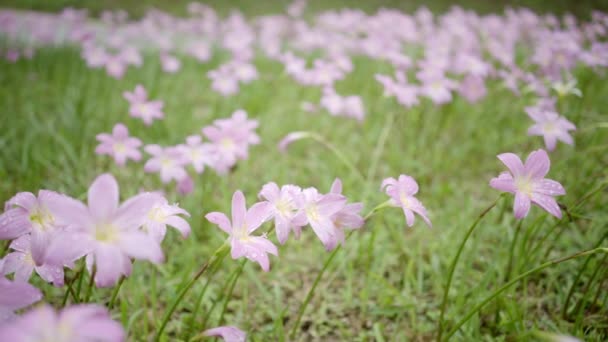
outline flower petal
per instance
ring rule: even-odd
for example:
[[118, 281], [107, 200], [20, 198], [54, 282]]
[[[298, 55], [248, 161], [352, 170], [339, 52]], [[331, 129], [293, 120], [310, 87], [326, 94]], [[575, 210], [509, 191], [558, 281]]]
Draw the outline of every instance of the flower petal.
[[531, 198], [532, 202], [540, 207], [546, 211], [550, 214], [558, 218], [562, 218], [562, 214], [559, 206], [556, 201], [553, 197], [542, 194], [537, 193], [533, 193]]
[[514, 177], [516, 177], [524, 173], [524, 166], [520, 158], [516, 155], [512, 153], [504, 153], [497, 156], [500, 161], [508, 168]]
[[521, 192], [516, 192], [515, 196], [514, 205], [514, 214], [517, 219], [520, 219], [526, 217], [529, 211], [531, 202], [529, 197], [525, 194]]
[[531, 152], [526, 161], [525, 166], [525, 172], [535, 179], [541, 179], [548, 173], [550, 166], [550, 161], [547, 153], [544, 149], [541, 149]]
[[111, 218], [118, 206], [119, 200], [119, 190], [118, 185], [114, 177], [110, 174], [103, 174], [96, 178], [89, 188], [88, 193], [88, 204], [90, 212], [96, 221], [104, 221]]
[[232, 232], [232, 229], [231, 224], [228, 218], [224, 213], [216, 212], [211, 212], [207, 214], [206, 213], [205, 217], [207, 220], [219, 226], [220, 229], [229, 234], [233, 233]]

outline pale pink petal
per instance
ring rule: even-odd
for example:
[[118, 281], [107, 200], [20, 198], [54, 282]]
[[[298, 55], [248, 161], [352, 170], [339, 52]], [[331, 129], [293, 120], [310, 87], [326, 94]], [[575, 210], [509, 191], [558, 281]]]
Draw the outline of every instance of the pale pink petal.
[[246, 342], [246, 333], [237, 328], [232, 326], [224, 326], [215, 328], [206, 330], [204, 333], [205, 336], [213, 336], [220, 337], [226, 342]]
[[206, 213], [205, 217], [207, 220], [217, 225], [224, 231], [229, 234], [233, 233], [232, 232], [232, 229], [231, 224], [228, 218], [225, 214], [218, 212], [211, 212], [207, 214]]
[[553, 197], [542, 194], [537, 193], [533, 193], [531, 198], [532, 202], [536, 204], [545, 210], [550, 214], [558, 218], [562, 218], [562, 214], [559, 206], [556, 201]]
[[515, 183], [511, 174], [507, 172], [504, 172], [499, 175], [499, 177], [493, 178], [490, 182], [490, 186], [498, 190], [504, 191], [506, 192], [515, 193], [516, 191], [516, 187]]
[[272, 204], [268, 202], [260, 202], [253, 205], [247, 212], [245, 218], [245, 223], [247, 227], [248, 232], [250, 233], [254, 231], [270, 218], [272, 208]]
[[103, 174], [98, 177], [95, 180], [91, 185], [88, 191], [88, 203], [89, 209], [93, 217], [98, 221], [104, 221], [110, 219], [118, 207], [119, 199], [119, 192], [118, 185], [114, 177], [109, 174]]
[[190, 226], [188, 222], [182, 218], [178, 216], [169, 216], [165, 222], [166, 224], [171, 226], [177, 229], [181, 233], [182, 237], [187, 238], [190, 234], [191, 230]]
[[526, 217], [529, 211], [531, 202], [529, 197], [525, 194], [521, 192], [516, 192], [515, 196], [514, 205], [514, 214], [517, 219], [520, 219]]
[[566, 192], [562, 185], [558, 182], [550, 179], [542, 179], [534, 184], [533, 192], [551, 196], [565, 195]]
[[331, 193], [340, 194], [342, 193], [342, 183], [340, 179], [338, 178], [336, 178], [332, 184], [330, 191]]
[[121, 249], [128, 255], [133, 258], [138, 259], [148, 260], [154, 263], [162, 263], [164, 260], [164, 256], [161, 248], [158, 242], [148, 235], [140, 231], [132, 231], [121, 233], [118, 243]]
[[508, 168], [514, 177], [516, 177], [524, 173], [524, 166], [520, 158], [516, 155], [512, 153], [504, 153], [497, 156], [500, 161]]
[[5, 210], [10, 210], [13, 206], [17, 206], [27, 210], [27, 211], [31, 211], [37, 204], [37, 200], [35, 195], [29, 192], [20, 192], [8, 200], [5, 205]]
[[535, 179], [541, 179], [548, 173], [550, 166], [550, 161], [547, 152], [541, 149], [534, 151], [528, 156], [525, 165], [525, 172]]
[[239, 189], [233, 194], [232, 201], [232, 226], [238, 229], [245, 226], [245, 218], [247, 209], [246, 208], [246, 203], [244, 195]]

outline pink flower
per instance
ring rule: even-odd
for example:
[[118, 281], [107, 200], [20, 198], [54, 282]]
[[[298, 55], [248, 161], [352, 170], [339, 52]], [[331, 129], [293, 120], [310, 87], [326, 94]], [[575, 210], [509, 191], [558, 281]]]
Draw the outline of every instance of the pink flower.
[[221, 69], [216, 70], [208, 71], [208, 76], [212, 81], [211, 88], [219, 93], [224, 96], [229, 96], [238, 93], [239, 89], [239, 84], [238, 79], [235, 75], [228, 71]]
[[178, 215], [190, 216], [188, 212], [181, 208], [176, 204], [170, 205], [164, 197], [162, 197], [147, 214], [143, 229], [153, 238], [160, 243], [165, 237], [167, 225], [174, 227], [181, 233], [184, 238], [188, 237], [191, 231], [190, 224]]
[[91, 304], [84, 304], [70, 306], [58, 312], [48, 305], [42, 306], [32, 310], [12, 322], [0, 326], [0, 340], [16, 342], [37, 341], [54, 341], [58, 342], [83, 341], [118, 342], [124, 341], [125, 335], [123, 328], [118, 322], [112, 320], [106, 308], [102, 306]]
[[[2, 276], [0, 279], [0, 324], [13, 318], [14, 316], [13, 312], [26, 307], [42, 299], [42, 293], [35, 287], [27, 283], [20, 281], [11, 281]], [[1, 264], [5, 261], [1, 260], [0, 259], [0, 274], [3, 268]], [[12, 323], [7, 323], [7, 325], [11, 325]], [[9, 342], [13, 340], [5, 340]]]
[[107, 56], [104, 62], [106, 71], [112, 77], [117, 79], [121, 79], [124, 75], [127, 69], [128, 64], [120, 54], [115, 55], [107, 55]]
[[232, 326], [223, 326], [206, 330], [204, 333], [205, 336], [216, 337], [220, 337], [226, 342], [246, 342], [246, 333], [236, 327]]
[[452, 95], [451, 91], [456, 89], [457, 85], [455, 81], [445, 77], [444, 75], [440, 73], [433, 72], [428, 74], [423, 74], [420, 78], [423, 83], [420, 89], [420, 93], [425, 96], [429, 98], [436, 104], [444, 104], [450, 102], [452, 99]]
[[[363, 203], [352, 203], [344, 205], [345, 207], [332, 216], [332, 220], [337, 229], [337, 238], [340, 243], [344, 243], [344, 229], [358, 229], [362, 227], [365, 222], [360, 214], [360, 213], [363, 208]], [[330, 193], [342, 195], [342, 181], [337, 177], [332, 184]]]
[[274, 219], [276, 233], [279, 243], [284, 244], [289, 236], [289, 232], [293, 230], [294, 234], [299, 238], [301, 231], [301, 227], [306, 225], [305, 217], [301, 215], [296, 220], [296, 215], [299, 210], [296, 204], [298, 197], [302, 196], [300, 187], [293, 185], [284, 185], [279, 189], [278, 185], [272, 182], [265, 184], [259, 194], [259, 198], [266, 200], [260, 203], [267, 203], [270, 215], [269, 219]]
[[158, 100], [154, 101], [148, 101], [148, 95], [145, 89], [142, 85], [138, 84], [133, 92], [124, 92], [122, 96], [129, 101], [130, 107], [129, 112], [132, 117], [138, 117], [142, 119], [146, 125], [151, 125], [155, 119], [162, 119], [164, 116], [163, 110], [164, 103]]
[[525, 218], [529, 211], [531, 202], [537, 205], [559, 219], [562, 215], [559, 206], [553, 196], [565, 195], [565, 190], [561, 184], [553, 180], [544, 178], [548, 172], [550, 167], [550, 161], [547, 154], [544, 150], [540, 149], [530, 153], [524, 165], [518, 156], [512, 153], [504, 153], [497, 156], [508, 168], [510, 172], [504, 172], [490, 181], [490, 186], [498, 190], [515, 194], [514, 209], [514, 214], [517, 219]]
[[209, 60], [211, 57], [211, 50], [208, 44], [203, 42], [194, 42], [189, 45], [189, 46], [187, 50], [187, 53], [201, 62], [205, 62]]
[[164, 183], [168, 183], [172, 180], [180, 181], [189, 175], [184, 168], [188, 161], [187, 157], [183, 153], [182, 149], [178, 147], [168, 147], [164, 148], [154, 144], [145, 146], [144, 150], [153, 157], [144, 164], [144, 172], [160, 172], [161, 181]]
[[[334, 222], [334, 216], [346, 207], [346, 198], [340, 194], [332, 193], [322, 195], [314, 188], [308, 188], [303, 190], [301, 198], [298, 199], [298, 207], [303, 210], [297, 216], [304, 216], [307, 222], [328, 251], [334, 249], [340, 241], [341, 236], [343, 236], [343, 232], [337, 228]], [[299, 221], [300, 217], [294, 218]]]
[[98, 287], [106, 287], [114, 285], [121, 275], [129, 276], [132, 267], [130, 258], [143, 259], [156, 263], [161, 263], [164, 258], [159, 243], [140, 229], [146, 221], [147, 216], [155, 205], [161, 201], [161, 196], [154, 193], [143, 193], [132, 197], [119, 206], [119, 187], [114, 177], [109, 174], [103, 174], [95, 179], [88, 191], [88, 207], [79, 201], [72, 199], [61, 205], [49, 204], [49, 209], [59, 221], [78, 227], [84, 236], [75, 236], [71, 239], [56, 240], [50, 248], [54, 250], [72, 250], [74, 254], [86, 255], [87, 269], [91, 272], [94, 263], [96, 267], [95, 282]]
[[33, 251], [32, 248], [40, 247], [45, 248], [47, 246], [33, 245], [30, 243], [32, 236], [28, 234], [20, 237], [11, 242], [10, 248], [14, 250], [5, 257], [4, 262], [4, 268], [1, 273], [6, 274], [15, 273], [15, 280], [26, 282], [30, 279], [32, 272], [35, 270], [38, 275], [47, 282], [52, 283], [56, 286], [63, 286], [64, 282], [64, 276], [63, 265], [43, 264], [38, 264], [34, 261], [33, 256], [36, 252], [43, 255], [44, 251]]
[[2, 239], [12, 239], [29, 233], [27, 247], [21, 247], [23, 252], [27, 251], [32, 263], [39, 267], [49, 263], [48, 254], [52, 253], [56, 261], [50, 264], [61, 266], [75, 260], [69, 255], [64, 255], [61, 250], [57, 251], [49, 251], [50, 245], [54, 240], [63, 239], [73, 234], [73, 228], [58, 221], [54, 214], [50, 209], [51, 205], [64, 206], [70, 203], [65, 197], [52, 191], [40, 190], [37, 197], [28, 192], [20, 192], [6, 202], [5, 211], [0, 217], [0, 232], [4, 232]]
[[487, 92], [486, 86], [485, 85], [484, 78], [470, 74], [464, 78], [462, 82], [459, 86], [458, 92], [470, 103], [474, 103], [486, 96]]
[[269, 217], [269, 209], [266, 203], [256, 203], [247, 211], [244, 194], [240, 191], [236, 191], [233, 196], [232, 201], [232, 223], [225, 214], [218, 212], [214, 212], [208, 213], [205, 217], [211, 222], [219, 226], [219, 228], [230, 235], [231, 249], [231, 254], [233, 259], [237, 259], [241, 257], [245, 257], [260, 264], [264, 271], [269, 271], [269, 258], [267, 253], [278, 255], [278, 251], [275, 245], [264, 236], [252, 236], [251, 234], [261, 226]]
[[136, 161], [141, 160], [141, 154], [139, 148], [142, 144], [141, 140], [129, 136], [129, 132], [127, 127], [121, 123], [117, 123], [114, 127], [111, 135], [106, 133], [98, 134], [96, 138], [101, 143], [95, 148], [95, 153], [102, 155], [105, 154], [112, 156], [117, 164], [120, 166], [124, 166], [129, 159]]
[[160, 54], [160, 56], [161, 66], [163, 71], [169, 73], [176, 73], [181, 68], [181, 64], [180, 60], [173, 56], [167, 53], [164, 52]]
[[390, 198], [390, 204], [393, 206], [402, 208], [406, 218], [406, 222], [409, 227], [413, 226], [415, 218], [414, 214], [418, 214], [425, 222], [429, 227], [433, 227], [429, 219], [426, 209], [418, 199], [413, 196], [420, 190], [417, 183], [411, 176], [401, 174], [398, 179], [390, 177], [383, 180], [381, 187]]
[[545, 110], [534, 108], [527, 108], [527, 115], [534, 120], [535, 124], [528, 129], [528, 135], [539, 136], [543, 136], [546, 147], [549, 151], [553, 151], [555, 148], [558, 140], [570, 145], [574, 144], [572, 136], [568, 132], [572, 130], [576, 130], [576, 126], [565, 118], [552, 110]]
[[203, 172], [205, 165], [209, 166], [213, 164], [216, 158], [214, 153], [214, 149], [212, 145], [207, 143], [202, 143], [202, 138], [198, 135], [194, 135], [186, 137], [186, 144], [178, 145], [182, 152], [183, 156], [187, 158], [189, 163], [193, 166], [195, 172], [199, 174]]
[[248, 159], [248, 149], [250, 145], [259, 144], [260, 140], [259, 136], [254, 132], [259, 124], [257, 120], [248, 120], [246, 111], [238, 110], [233, 113], [232, 118], [215, 120], [213, 125], [207, 126], [202, 129], [202, 133], [209, 139], [213, 147], [216, 159], [212, 166], [220, 173], [225, 173], [240, 159]]

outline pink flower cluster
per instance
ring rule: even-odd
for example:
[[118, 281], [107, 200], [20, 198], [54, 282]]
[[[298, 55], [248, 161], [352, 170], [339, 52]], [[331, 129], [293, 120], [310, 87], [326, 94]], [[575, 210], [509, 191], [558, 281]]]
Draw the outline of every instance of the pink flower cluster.
[[4, 214], [0, 215], [0, 240], [13, 240], [9, 246], [13, 251], [3, 259], [2, 274], [15, 273], [15, 280], [27, 282], [34, 271], [44, 280], [58, 286], [62, 286], [64, 281], [64, 267], [73, 268], [76, 261], [82, 257], [86, 257], [87, 270], [94, 275], [96, 286], [103, 287], [114, 285], [121, 276], [128, 276], [131, 272], [133, 258], [159, 263], [165, 260], [160, 246], [167, 225], [175, 227], [186, 237], [190, 231], [189, 224], [178, 215], [188, 216], [187, 212], [175, 205], [169, 205], [164, 197], [156, 193], [143, 193], [132, 197], [119, 205], [119, 186], [111, 174], [105, 174], [98, 177], [89, 187], [87, 205], [68, 196], [47, 190], [41, 190], [37, 196], [28, 192], [20, 192], [6, 203]]
[[232, 199], [232, 221], [222, 212], [211, 212], [205, 216], [208, 220], [216, 225], [230, 236], [231, 251], [233, 259], [245, 257], [260, 264], [264, 271], [268, 271], [270, 266], [268, 254], [278, 255], [278, 248], [264, 235], [252, 235], [262, 224], [268, 221], [274, 221], [278, 242], [284, 245], [291, 231], [298, 239], [303, 228], [309, 225], [328, 251], [332, 250], [339, 244], [344, 242], [344, 229], [358, 229], [363, 226], [364, 221], [360, 214], [363, 204], [359, 203], [348, 204], [346, 197], [342, 195], [342, 185], [340, 180], [336, 178], [329, 193], [323, 195], [314, 187], [303, 189], [295, 185], [284, 185], [280, 187], [272, 182], [265, 184], [259, 194], [261, 201], [256, 203], [247, 209], [244, 194], [240, 191], [235, 192]]
[[[175, 179], [179, 193], [186, 194], [193, 190], [194, 182], [185, 167], [191, 166], [195, 173], [201, 174], [207, 166], [220, 174], [226, 174], [238, 161], [248, 159], [249, 147], [260, 143], [260, 139], [255, 131], [258, 126], [258, 121], [248, 119], [247, 114], [244, 110], [237, 110], [228, 118], [215, 120], [211, 125], [201, 128], [202, 135], [192, 135], [187, 137], [185, 143], [172, 146], [163, 147], [156, 144], [145, 145], [144, 149], [151, 157], [144, 165], [145, 172], [152, 173], [159, 173], [162, 183], [169, 183]], [[97, 135], [97, 139], [100, 143], [95, 150], [95, 154], [112, 156], [118, 166], [124, 166], [128, 160], [140, 161], [141, 157], [140, 147], [142, 143], [140, 139], [129, 136], [128, 128], [123, 123], [119, 123], [114, 126], [112, 134], [102, 133]], [[160, 119], [164, 117], [162, 101], [148, 101], [146, 89], [141, 85], [137, 85], [134, 92], [125, 92], [124, 96], [130, 103], [130, 116], [142, 118], [146, 125], [151, 125], [154, 119]], [[203, 142], [203, 136], [207, 138], [209, 142]]]

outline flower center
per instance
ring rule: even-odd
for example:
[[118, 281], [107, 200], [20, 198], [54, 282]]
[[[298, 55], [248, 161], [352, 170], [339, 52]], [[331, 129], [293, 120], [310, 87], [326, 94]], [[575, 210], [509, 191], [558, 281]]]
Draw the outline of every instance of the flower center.
[[149, 220], [161, 223], [165, 221], [167, 217], [167, 216], [162, 208], [158, 207], [151, 209], [148, 214], [148, 218]]
[[54, 224], [54, 218], [49, 211], [44, 208], [38, 207], [33, 209], [29, 217], [30, 221], [35, 228], [43, 231], [50, 227]]
[[140, 103], [142, 104], [138, 104], [137, 107], [138, 111], [143, 115], [147, 115], [149, 111], [149, 105], [148, 107], [147, 103]]
[[278, 212], [284, 217], [285, 217], [289, 216], [292, 210], [292, 208], [290, 204], [287, 200], [283, 199], [279, 199], [275, 204], [275, 207]]
[[119, 233], [118, 228], [110, 224], [101, 224], [96, 226], [95, 231], [95, 239], [100, 242], [105, 242], [109, 243], [117, 241]]
[[531, 180], [527, 177], [523, 177], [525, 178], [520, 178], [516, 180], [516, 184], [517, 190], [529, 196], [533, 195], [532, 194], [533, 188], [533, 184]]
[[228, 137], [221, 139], [220, 143], [223, 148], [227, 150], [232, 150], [235, 145], [234, 141], [230, 138], [226, 138]]
[[113, 146], [114, 152], [117, 153], [124, 153], [126, 150], [126, 146], [122, 143], [115, 143]]
[[548, 122], [543, 124], [543, 129], [545, 132], [546, 133], [554, 133], [557, 131], [557, 127], [554, 122]]
[[321, 218], [320, 217], [316, 203], [311, 205], [307, 206], [305, 210], [306, 212], [307, 217], [312, 221], [317, 221]]

